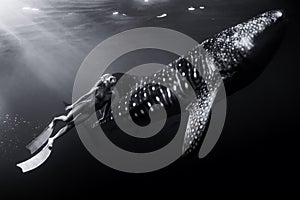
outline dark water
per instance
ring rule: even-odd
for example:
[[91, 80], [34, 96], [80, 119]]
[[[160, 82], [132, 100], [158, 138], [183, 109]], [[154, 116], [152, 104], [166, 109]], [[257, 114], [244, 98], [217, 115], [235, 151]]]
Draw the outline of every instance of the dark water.
[[[220, 143], [206, 164], [196, 160], [186, 178], [201, 176], [201, 163], [206, 170], [210, 165], [221, 164], [227, 159], [237, 163], [245, 162], [249, 165], [244, 159], [243, 155], [250, 157], [253, 162], [260, 162], [265, 158], [273, 163], [272, 151], [277, 155], [286, 154], [276, 148], [282, 138], [287, 138], [281, 134], [291, 134], [284, 128], [296, 123], [296, 103], [299, 99], [296, 94], [298, 82], [298, 75], [299, 33], [297, 28], [299, 23], [299, 3], [281, 0], [201, 0], [150, 0], [146, 3], [142, 0], [25, 0], [1, 0], [0, 5], [0, 162], [0, 184], [8, 191], [29, 181], [40, 181], [48, 178], [50, 183], [55, 183], [56, 179], [47, 175], [54, 172], [66, 179], [64, 183], [81, 180], [89, 182], [100, 178], [105, 182], [112, 182], [120, 180], [128, 181], [128, 175], [116, 173], [94, 160], [83, 147], [75, 133], [66, 136], [58, 144], [51, 159], [43, 167], [28, 175], [22, 175], [14, 165], [19, 161], [29, 156], [24, 147], [35, 135], [39, 133], [52, 116], [63, 112], [63, 106], [62, 101], [70, 101], [74, 78], [81, 63], [87, 54], [100, 42], [116, 33], [135, 27], [152, 26], [166, 27], [185, 33], [200, 42], [225, 28], [233, 25], [265, 11], [280, 8], [285, 9], [289, 24], [285, 39], [280, 49], [261, 77], [253, 84], [230, 99], [227, 120]], [[177, 170], [187, 170], [182, 168], [170, 167], [170, 171], [162, 170], [166, 179], [175, 174]], [[134, 176], [137, 181], [144, 179], [155, 182], [159, 180], [157, 173], [150, 180], [147, 175], [140, 177]], [[251, 152], [260, 154], [257, 161]], [[190, 12], [189, 7], [193, 7], [197, 9]], [[165, 13], [167, 17], [158, 17]], [[86, 178], [95, 174], [94, 178]], [[85, 172], [89, 167], [91, 172]], [[283, 120], [288, 116], [290, 120]], [[200, 5], [205, 8], [199, 9]]]

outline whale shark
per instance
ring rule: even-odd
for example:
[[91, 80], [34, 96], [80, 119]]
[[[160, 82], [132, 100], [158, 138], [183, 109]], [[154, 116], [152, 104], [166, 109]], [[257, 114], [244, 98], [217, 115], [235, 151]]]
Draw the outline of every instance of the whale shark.
[[[193, 149], [199, 149], [199, 143], [205, 133], [209, 122], [212, 105], [215, 100], [216, 94], [222, 82], [224, 83], [227, 95], [230, 95], [246, 86], [255, 80], [263, 70], [272, 57], [279, 45], [284, 34], [285, 26], [284, 14], [282, 10], [273, 10], [261, 14], [247, 21], [227, 29], [204, 41], [185, 55], [172, 62], [164, 68], [150, 76], [137, 77], [119, 73], [114, 74], [118, 80], [120, 85], [129, 84], [129, 92], [117, 90], [121, 98], [118, 102], [114, 103], [111, 110], [99, 124], [110, 128], [116, 127], [114, 116], [118, 118], [130, 118], [137, 124], [141, 126], [145, 126], [151, 122], [149, 115], [152, 111], [152, 107], [156, 104], [167, 111], [168, 116], [179, 114], [181, 111], [175, 109], [179, 106], [178, 98], [186, 105], [179, 105], [186, 107], [189, 114], [183, 147], [183, 153], [192, 152]], [[191, 91], [195, 91], [197, 99], [191, 99]], [[136, 146], [143, 141], [138, 139]], [[122, 82], [123, 75], [126, 81]], [[131, 143], [135, 140], [127, 140]], [[158, 139], [153, 136], [153, 140]], [[110, 123], [114, 125], [107, 125]]]

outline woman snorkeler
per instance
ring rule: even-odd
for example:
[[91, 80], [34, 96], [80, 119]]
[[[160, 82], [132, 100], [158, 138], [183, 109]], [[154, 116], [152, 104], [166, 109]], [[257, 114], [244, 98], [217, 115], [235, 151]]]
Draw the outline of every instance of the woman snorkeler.
[[[115, 76], [108, 74], [104, 74], [99, 80], [87, 93], [80, 97], [77, 101], [70, 105], [64, 109], [69, 112], [65, 115], [54, 117], [43, 133], [30, 143], [26, 147], [31, 151], [32, 155], [35, 152], [48, 140], [48, 147], [52, 148], [54, 141], [61, 136], [70, 130], [75, 126], [75, 119], [77, 124], [86, 121], [95, 111], [99, 111], [102, 116], [99, 121], [103, 120], [110, 108], [111, 99], [113, 92], [112, 88], [116, 85], [117, 80]], [[68, 123], [63, 127], [52, 137], [50, 137], [52, 133], [55, 126], [59, 121]]]

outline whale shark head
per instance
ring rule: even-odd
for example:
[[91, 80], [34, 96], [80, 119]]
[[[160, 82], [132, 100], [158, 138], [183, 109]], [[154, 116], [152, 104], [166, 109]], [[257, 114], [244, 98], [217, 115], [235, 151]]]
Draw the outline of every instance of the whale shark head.
[[220, 72], [226, 87], [226, 93], [230, 94], [246, 86], [251, 82], [256, 79], [266, 66], [276, 51], [284, 34], [286, 21], [282, 10], [273, 10], [261, 14], [245, 22], [239, 24], [223, 31], [202, 43], [203, 46], [212, 57], [216, 65]]

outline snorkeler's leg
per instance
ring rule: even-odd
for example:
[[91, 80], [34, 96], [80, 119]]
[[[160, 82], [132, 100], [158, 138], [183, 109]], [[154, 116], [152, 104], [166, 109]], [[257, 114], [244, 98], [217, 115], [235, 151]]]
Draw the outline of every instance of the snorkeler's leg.
[[84, 104], [80, 104], [82, 105], [79, 105], [75, 107], [71, 110], [69, 111], [67, 115], [61, 115], [53, 118], [49, 125], [50, 128], [53, 128], [56, 124], [56, 123], [60, 121], [63, 122], [67, 122], [67, 123], [72, 121], [74, 116], [76, 116], [80, 114], [82, 110], [83, 109], [84, 109], [86, 105]]
[[49, 138], [48, 140], [48, 144], [50, 148], [53, 146], [53, 142], [60, 137], [66, 133], [70, 130], [75, 126], [75, 124], [72, 120], [72, 122], [70, 122], [65, 126], [58, 131], [54, 136]]
[[87, 114], [78, 114], [72, 121], [68, 122], [68, 124], [59, 130], [54, 136], [49, 138], [48, 140], [48, 144], [50, 148], [51, 147], [53, 146], [53, 142], [60, 137], [72, 129], [75, 125], [75, 120], [76, 122], [76, 124], [80, 124], [88, 119], [91, 115], [90, 113], [85, 113]]
[[54, 127], [58, 121], [67, 122], [69, 122], [73, 120], [73, 116], [77, 113], [75, 112], [79, 110], [76, 109], [74, 110], [70, 110], [68, 114], [67, 115], [63, 115], [55, 117], [54, 117], [49, 126], [52, 127]]
[[53, 118], [53, 119], [50, 123], [44, 130], [42, 133], [26, 146], [27, 149], [30, 150], [31, 154], [35, 153], [35, 152], [45, 144], [52, 134], [54, 127], [58, 121], [69, 122], [70, 122], [73, 120], [73, 116], [76, 116], [80, 114], [81, 113], [79, 113], [82, 107], [83, 106], [78, 106], [71, 110], [67, 115], [63, 115]]
[[[53, 132], [56, 122], [60, 120], [65, 122], [69, 122], [73, 120], [73, 115], [76, 114], [75, 110], [68, 112], [68, 115], [64, 116], [55, 117], [48, 126], [44, 129], [42, 133], [27, 145], [26, 147], [31, 153], [32, 154], [34, 153], [44, 145], [49, 139]], [[77, 115], [79, 115], [78, 113]]]

